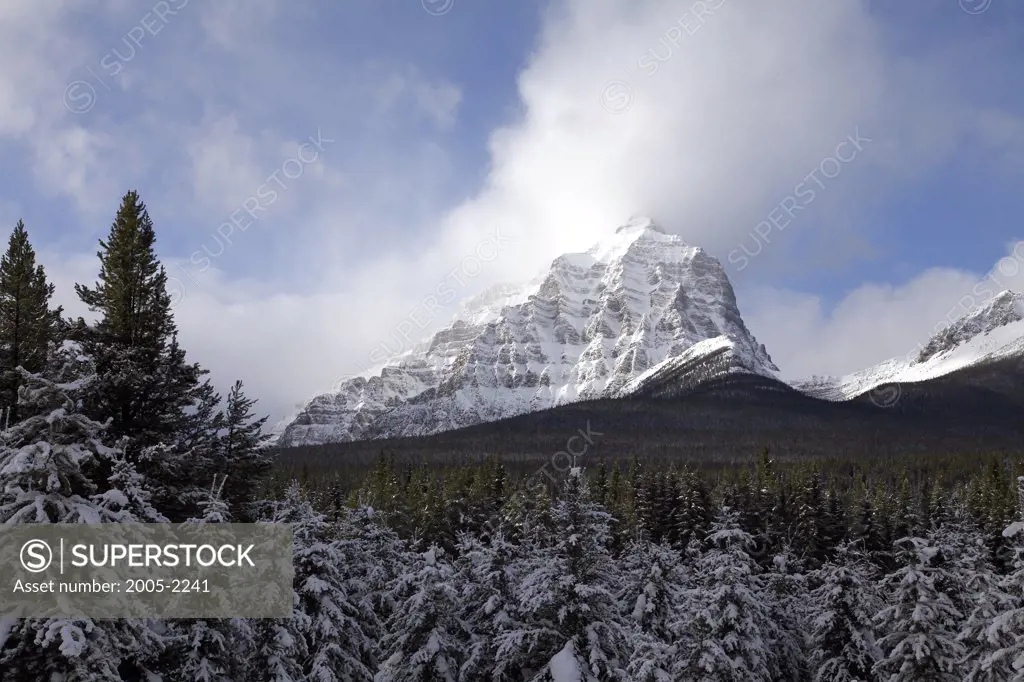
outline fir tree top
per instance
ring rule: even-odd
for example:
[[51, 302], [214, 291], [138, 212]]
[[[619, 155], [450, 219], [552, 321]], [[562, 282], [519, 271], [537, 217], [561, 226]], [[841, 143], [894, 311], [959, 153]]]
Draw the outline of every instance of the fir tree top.
[[147, 210], [136, 191], [132, 190], [124, 196], [106, 241], [100, 240], [101, 249], [97, 253], [101, 263], [98, 283], [91, 288], [76, 283], [76, 291], [80, 299], [94, 311], [103, 314], [96, 328], [111, 341], [131, 347], [163, 348], [176, 331], [171, 310], [171, 298], [166, 290], [167, 276], [154, 251], [155, 232]]
[[16, 402], [19, 377], [13, 370], [20, 366], [31, 372], [39, 372], [44, 368], [48, 353], [54, 342], [60, 322], [61, 308], [50, 310], [50, 301], [55, 287], [47, 281], [43, 265], [36, 265], [36, 256], [23, 222], [19, 220], [11, 235], [7, 252], [0, 259], [0, 350], [3, 368], [8, 371], [3, 380], [3, 401], [13, 408]]

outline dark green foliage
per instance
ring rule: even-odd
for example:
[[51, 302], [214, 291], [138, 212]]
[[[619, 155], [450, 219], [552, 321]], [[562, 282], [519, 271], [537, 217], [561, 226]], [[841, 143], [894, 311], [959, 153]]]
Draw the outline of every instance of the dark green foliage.
[[11, 235], [7, 252], [0, 259], [0, 384], [0, 410], [10, 408], [10, 423], [16, 422], [19, 418], [17, 398], [22, 375], [16, 371], [19, 366], [32, 374], [44, 370], [50, 352], [58, 336], [62, 307], [51, 309], [50, 300], [54, 292], [54, 285], [48, 282], [43, 266], [36, 263], [35, 254], [23, 222], [19, 220]]
[[135, 450], [173, 440], [183, 430], [185, 410], [199, 399], [199, 378], [205, 373], [196, 365], [186, 364], [184, 354], [176, 339], [176, 328], [171, 311], [171, 298], [166, 290], [167, 276], [154, 251], [155, 233], [146, 208], [135, 191], [125, 194], [106, 242], [101, 240], [99, 281], [92, 287], [76, 284], [77, 295], [99, 318], [96, 324], [85, 328], [81, 339], [88, 354], [93, 357], [99, 379], [86, 407], [92, 412], [113, 418], [111, 429], [113, 437], [130, 436]]
[[[604, 487], [604, 506], [617, 520], [611, 541], [612, 551], [620, 552], [638, 537], [652, 538], [684, 552], [692, 540], [705, 537], [718, 507], [725, 502], [736, 510], [743, 529], [755, 539], [754, 557], [766, 567], [777, 553], [789, 551], [806, 563], [809, 570], [835, 559], [835, 548], [849, 542], [869, 559], [874, 571], [885, 573], [896, 568], [891, 544], [922, 523], [919, 519], [927, 515], [934, 525], [947, 517], [951, 499], [967, 499], [966, 510], [977, 522], [989, 547], [1006, 547], [997, 518], [1012, 520], [1014, 498], [1013, 471], [1024, 470], [1020, 461], [1002, 459], [979, 472], [967, 465], [978, 458], [934, 457], [915, 466], [916, 460], [821, 461], [812, 469], [803, 464], [776, 460], [763, 453], [748, 466], [715, 467], [698, 461], [683, 466], [635, 457], [617, 459], [588, 473], [595, 496]], [[382, 453], [371, 470], [339, 460], [337, 472], [311, 477], [309, 486], [326, 500], [361, 500], [381, 512], [399, 534], [426, 547], [433, 543], [452, 548], [456, 531], [466, 531], [484, 537], [495, 527], [494, 514], [506, 523], [509, 538], [516, 538], [518, 519], [532, 509], [532, 523], [544, 523], [552, 492], [546, 488], [524, 490], [523, 484], [537, 470], [515, 461], [501, 463], [491, 456], [476, 463], [440, 465], [424, 461], [397, 464], [395, 456]], [[286, 453], [279, 453], [277, 480], [295, 475]], [[996, 565], [1003, 571], [1010, 569], [1010, 558]]]
[[268, 437], [261, 431], [268, 417], [256, 418], [253, 413], [253, 407], [257, 401], [244, 395], [242, 380], [237, 380], [228, 395], [225, 412], [222, 419], [223, 429], [214, 452], [216, 473], [224, 474], [228, 481], [225, 490], [225, 496], [238, 522], [249, 522], [254, 520], [252, 510], [248, 508], [248, 503], [253, 500], [263, 478], [269, 470], [270, 462], [265, 446]]
[[209, 400], [209, 390], [201, 380], [206, 371], [185, 360], [185, 352], [178, 343], [165, 270], [154, 253], [155, 231], [145, 206], [135, 191], [125, 194], [106, 241], [100, 241], [100, 280], [93, 286], [75, 285], [79, 297], [100, 319], [93, 325], [80, 324], [77, 331], [84, 350], [94, 363], [97, 377], [84, 405], [87, 413], [98, 419], [112, 418], [109, 434], [112, 439], [130, 437], [128, 454], [137, 461], [140, 471], [152, 481], [158, 504], [166, 508], [172, 520], [186, 518], [192, 509], [194, 485], [188, 485], [186, 472], [208, 471], [209, 452], [184, 449], [193, 443], [200, 430], [188, 410]]

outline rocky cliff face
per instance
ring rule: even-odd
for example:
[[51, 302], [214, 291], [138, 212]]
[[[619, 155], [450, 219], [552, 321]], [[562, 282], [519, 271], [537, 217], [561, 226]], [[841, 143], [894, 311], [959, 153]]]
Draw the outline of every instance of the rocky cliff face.
[[649, 219], [635, 219], [584, 253], [566, 254], [554, 260], [546, 274], [522, 288], [503, 286], [484, 293], [466, 305], [460, 318], [372, 377], [350, 379], [336, 392], [315, 397], [284, 430], [278, 444], [285, 446], [427, 434], [498, 419], [581, 399], [619, 396], [641, 376], [676, 357], [691, 362], [704, 351], [720, 353], [724, 343], [749, 371], [771, 374], [777, 370], [763, 346], [758, 344], [743, 323], [730, 281], [720, 263], [698, 247], [688, 245], [678, 236], [667, 234]]
[[996, 296], [984, 306], [962, 317], [935, 335], [923, 349], [917, 359], [919, 363], [927, 362], [944, 353], [948, 353], [980, 336], [1011, 324], [1024, 320], [1024, 296], [1010, 291], [1004, 291]]

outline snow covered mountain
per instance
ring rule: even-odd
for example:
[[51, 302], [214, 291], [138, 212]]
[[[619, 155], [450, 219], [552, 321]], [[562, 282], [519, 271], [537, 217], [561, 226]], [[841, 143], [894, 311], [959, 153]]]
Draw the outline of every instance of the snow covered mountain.
[[778, 369], [747, 329], [738, 310], [733, 288], [721, 264], [702, 250], [663, 230], [647, 218], [634, 219], [584, 253], [565, 254], [555, 259], [546, 273], [523, 286], [498, 286], [466, 302], [454, 322], [371, 376], [350, 379], [335, 392], [314, 397], [284, 430], [277, 444], [287, 446], [429, 434], [542, 409], [582, 399], [621, 396], [668, 372], [677, 375], [689, 366], [702, 368], [691, 380], [697, 383], [720, 371], [742, 371], [772, 376]]
[[1008, 358], [1024, 358], [1024, 295], [1005, 290], [983, 306], [955, 321], [931, 338], [912, 359], [896, 358], [843, 377], [830, 377], [794, 383], [794, 387], [809, 395], [829, 400], [847, 400], [869, 392], [882, 385], [915, 383], [937, 378], [958, 371]]

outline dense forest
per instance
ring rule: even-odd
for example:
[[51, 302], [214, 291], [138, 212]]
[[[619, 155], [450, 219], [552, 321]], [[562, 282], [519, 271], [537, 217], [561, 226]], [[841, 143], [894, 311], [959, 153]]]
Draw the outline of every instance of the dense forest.
[[1024, 460], [1004, 453], [864, 458], [781, 459], [769, 450], [742, 463], [630, 456], [557, 458], [542, 464], [466, 454], [419, 463], [382, 454], [375, 461], [310, 468], [266, 447], [263, 422], [238, 381], [223, 400], [199, 365], [189, 362], [179, 344], [152, 224], [137, 193], [129, 192], [100, 248], [98, 282], [75, 290], [97, 318], [70, 320], [49, 303], [54, 292], [20, 222], [0, 263], [0, 400], [8, 419], [0, 447], [0, 523], [185, 523], [261, 522], [290, 524], [293, 532], [293, 616], [286, 619], [103, 620], [46, 618], [0, 619], [0, 680], [337, 681], [794, 681], [1024, 680]]
[[[354, 474], [306, 476], [304, 483], [286, 483], [294, 472], [279, 471], [271, 486], [296, 499], [305, 488], [308, 501], [345, 537], [357, 537], [369, 517], [381, 522], [392, 536], [383, 557], [370, 545], [367, 561], [394, 571], [365, 594], [382, 628], [374, 662], [388, 672], [376, 679], [769, 680], [1024, 680], [1024, 525], [1024, 461], [1016, 458], [943, 457], [851, 461], [777, 462], [766, 452], [744, 466], [694, 466], [629, 460], [591, 463], [590, 469], [551, 466], [512, 473], [498, 458], [464, 466], [400, 463], [383, 454], [360, 485], [346, 486]], [[560, 679], [559, 665], [577, 671]]]

